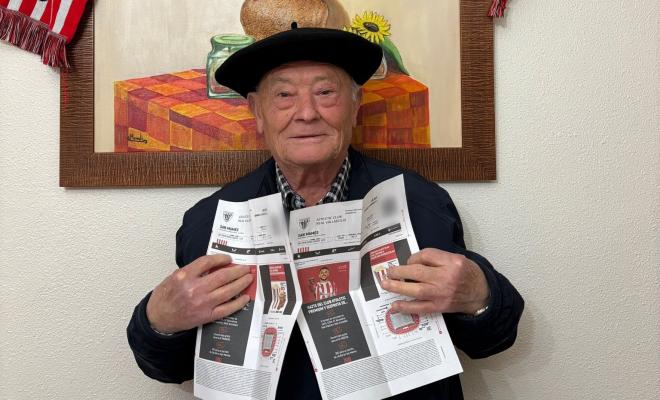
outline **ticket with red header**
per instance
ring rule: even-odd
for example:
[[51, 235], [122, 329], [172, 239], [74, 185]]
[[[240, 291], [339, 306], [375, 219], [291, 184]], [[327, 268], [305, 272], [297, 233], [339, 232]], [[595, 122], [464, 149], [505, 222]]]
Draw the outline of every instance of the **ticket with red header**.
[[247, 265], [254, 276], [252, 283], [244, 292], [250, 296], [250, 300], [244, 308], [229, 316], [198, 328], [196, 345], [194, 391], [195, 396], [204, 399], [274, 399], [285, 352], [301, 303], [301, 295], [295, 271], [280, 194], [277, 194], [238, 203], [219, 200], [208, 247], [208, 254], [226, 254], [232, 257], [232, 265]]

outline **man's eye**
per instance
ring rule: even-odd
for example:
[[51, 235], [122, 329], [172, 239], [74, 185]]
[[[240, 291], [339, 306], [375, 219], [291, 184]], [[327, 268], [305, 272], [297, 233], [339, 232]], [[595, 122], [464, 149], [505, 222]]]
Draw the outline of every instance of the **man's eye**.
[[322, 95], [326, 96], [327, 95], [333, 94], [335, 91], [331, 89], [325, 89], [327, 90], [323, 90], [319, 91], [319, 94]]
[[277, 97], [283, 98], [290, 97], [291, 95], [291, 93], [287, 92], [278, 92], [277, 95]]

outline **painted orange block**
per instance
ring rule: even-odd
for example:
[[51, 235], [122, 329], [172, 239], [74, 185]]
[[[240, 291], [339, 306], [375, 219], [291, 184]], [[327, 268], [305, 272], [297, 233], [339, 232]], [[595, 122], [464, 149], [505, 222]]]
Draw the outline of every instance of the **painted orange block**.
[[390, 77], [383, 80], [371, 80], [365, 83], [362, 89], [366, 92], [373, 92], [384, 89], [393, 87], [392, 81], [393, 73]]
[[386, 99], [387, 102], [390, 102], [392, 98], [394, 98], [400, 96], [408, 95], [409, 93], [405, 91], [405, 90], [399, 87], [388, 87], [390, 88], [386, 88], [375, 91], [375, 93], [376, 93]]
[[194, 118], [192, 120], [190, 124], [194, 131], [221, 140], [228, 133], [224, 131], [222, 127], [231, 122], [231, 121], [215, 113], [207, 113]]
[[190, 90], [206, 89], [206, 84], [194, 80], [190, 80], [183, 79], [176, 81], [172, 82], [172, 84], [178, 87], [184, 88]]
[[169, 107], [165, 107], [157, 103], [152, 101], [153, 102], [149, 102], [147, 106], [147, 110], [148, 114], [152, 115], [165, 120], [168, 120], [170, 111]]
[[256, 135], [252, 134], [243, 134], [239, 136], [239, 140], [237, 149], [244, 149], [248, 148], [259, 149], [266, 149], [265, 142], [263, 135], [257, 133]]
[[396, 111], [392, 111], [387, 113], [387, 127], [393, 129], [403, 129], [408, 128], [412, 129], [414, 125], [413, 110], [409, 108]]
[[411, 107], [423, 107], [427, 109], [428, 111], [429, 107], [429, 103], [428, 92], [427, 90], [423, 91], [411, 93], [410, 94], [410, 99]]
[[170, 122], [169, 125], [170, 139], [170, 145], [184, 149], [191, 150], [193, 149], [192, 142], [192, 128], [173, 122]]
[[141, 88], [145, 88], [149, 86], [161, 84], [163, 82], [162, 81], [149, 77], [145, 77], [147, 78], [128, 79], [130, 80], [125, 81]]
[[160, 96], [154, 98], [150, 100], [150, 103], [153, 103], [161, 106], [170, 110], [173, 106], [184, 103], [180, 100], [172, 97]]
[[364, 126], [362, 138], [363, 136], [362, 146], [366, 148], [368, 145], [368, 148], [387, 148], [388, 142], [388, 130], [384, 127], [378, 127]]
[[193, 150], [198, 151], [211, 151], [230, 150], [234, 150], [231, 139], [226, 136], [218, 138], [211, 137], [195, 131], [193, 129], [193, 139], [192, 143]]
[[136, 108], [144, 112], [148, 112], [148, 104], [150, 100], [158, 96], [158, 94], [147, 89], [142, 88], [140, 89], [135, 89], [128, 93], [127, 100], [129, 108]]
[[165, 96], [168, 96], [179, 93], [183, 93], [189, 91], [188, 89], [166, 83], [165, 84], [161, 83], [162, 84], [153, 85], [146, 87], [150, 90]]
[[382, 101], [383, 97], [376, 93], [372, 92], [363, 92], [362, 101], [362, 105], [375, 102], [378, 101]]
[[194, 104], [210, 111], [216, 112], [220, 110], [226, 109], [229, 107], [227, 104], [222, 101], [218, 101], [218, 99], [206, 99], [206, 100], [195, 102]]
[[160, 142], [169, 144], [170, 142], [169, 121], [149, 113], [147, 116], [147, 133], [153, 138]]
[[126, 101], [122, 101], [122, 99], [118, 97], [115, 97], [114, 102], [115, 125], [119, 125], [124, 127], [128, 127], [128, 105]]
[[114, 133], [115, 145], [115, 152], [128, 152], [128, 128], [125, 126], [116, 125], [116, 123], [114, 127], [115, 129]]
[[383, 113], [382, 114], [368, 115], [364, 116], [361, 125], [368, 126], [387, 126], [387, 114]]
[[411, 110], [410, 96], [406, 93], [406, 94], [389, 98], [388, 98], [386, 102], [387, 106], [387, 112], [396, 112], [406, 110]]
[[196, 117], [201, 115], [210, 113], [210, 111], [194, 104], [188, 103], [183, 103], [171, 107], [172, 111], [182, 116], [191, 118], [192, 117]]
[[215, 112], [228, 119], [235, 121], [254, 119], [253, 115], [249, 109], [246, 102], [246, 106], [230, 107], [223, 107]]
[[243, 135], [247, 133], [246, 131], [239, 123], [235, 122], [230, 122], [220, 127], [221, 130], [233, 135], [239, 135], [237, 136]]
[[400, 86], [408, 82], [413, 81], [407, 75], [403, 74], [391, 74], [387, 76], [386, 80], [390, 83], [397, 86]]
[[[424, 127], [429, 131], [429, 109], [426, 107], [412, 107], [413, 115], [413, 127]], [[430, 133], [429, 138], [430, 140]]]
[[127, 81], [119, 81], [114, 83], [114, 96], [122, 100], [126, 100], [128, 93], [133, 90], [141, 88], [139, 85], [134, 84]]
[[387, 105], [384, 99], [383, 100], [362, 104], [358, 114], [367, 115], [372, 115], [387, 112]]
[[407, 81], [403, 82], [398, 86], [410, 93], [421, 92], [425, 91], [428, 88], [419, 82], [412, 80]]
[[171, 73], [171, 75], [173, 75], [183, 79], [188, 79], [188, 80], [201, 77], [205, 77], [205, 74], [192, 70], [188, 71], [186, 71]]
[[413, 135], [412, 140], [413, 143], [423, 145], [430, 146], [430, 130], [428, 126], [424, 127], [413, 128], [412, 135]]
[[140, 131], [146, 131], [147, 127], [147, 113], [137, 107], [133, 107], [129, 106], [127, 115], [128, 119], [127, 127], [130, 128], [136, 129]]

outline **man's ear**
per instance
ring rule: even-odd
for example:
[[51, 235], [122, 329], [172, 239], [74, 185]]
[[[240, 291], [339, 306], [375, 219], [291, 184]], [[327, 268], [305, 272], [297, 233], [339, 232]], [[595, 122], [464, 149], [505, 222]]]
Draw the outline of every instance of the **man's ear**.
[[353, 127], [357, 127], [357, 118], [358, 112], [360, 108], [362, 100], [362, 89], [361, 87], [356, 91], [355, 100], [353, 100], [353, 114], [352, 118], [353, 122]]
[[254, 116], [256, 123], [257, 133], [263, 134], [263, 120], [258, 96], [260, 96], [255, 92], [250, 92], [247, 97], [248, 105], [249, 109]]

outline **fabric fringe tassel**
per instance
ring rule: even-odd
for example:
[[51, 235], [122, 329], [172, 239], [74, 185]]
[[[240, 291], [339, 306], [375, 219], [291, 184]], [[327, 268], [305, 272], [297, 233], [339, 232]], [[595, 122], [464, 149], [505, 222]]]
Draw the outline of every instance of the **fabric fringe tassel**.
[[493, 0], [493, 2], [489, 10], [488, 15], [488, 16], [492, 17], [496, 17], [500, 18], [504, 16], [504, 11], [506, 7], [507, 0]]
[[41, 22], [33, 20], [28, 30], [23, 36], [21, 42], [17, 45], [21, 48], [30, 52], [41, 55], [43, 50], [44, 44], [48, 35], [49, 31], [49, 26]]
[[20, 48], [42, 56], [42, 62], [47, 65], [62, 68], [70, 68], [66, 53], [66, 38], [56, 33], [50, 31], [49, 26], [43, 22], [32, 19], [28, 16], [9, 9], [0, 8], [0, 40], [5, 40]]
[[31, 19], [27, 16], [13, 12], [14, 20], [7, 40], [12, 44], [18, 46], [30, 23]]
[[51, 32], [49, 32], [47, 36], [43, 47], [42, 60], [43, 63], [50, 66], [62, 68], [70, 68], [66, 53], [66, 38], [58, 34]]
[[13, 32], [15, 24], [16, 24], [16, 20], [19, 16], [13, 12], [5, 9], [0, 7], [0, 40], [8, 40], [9, 36]]

